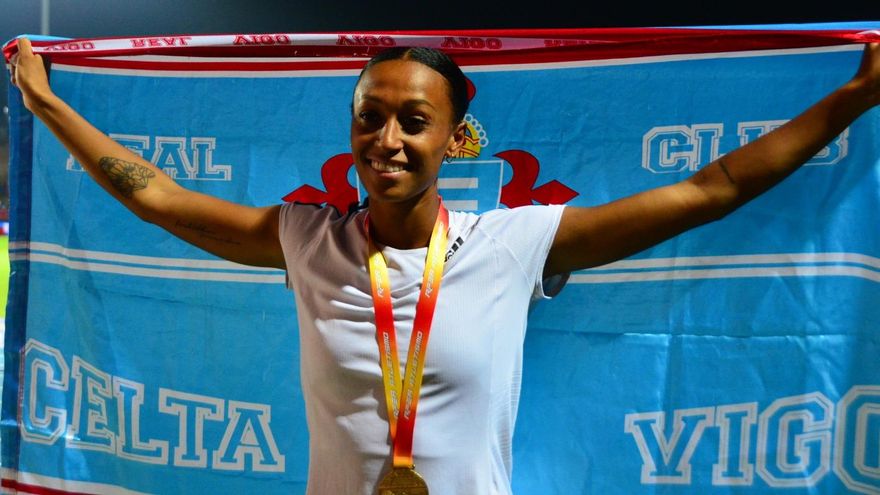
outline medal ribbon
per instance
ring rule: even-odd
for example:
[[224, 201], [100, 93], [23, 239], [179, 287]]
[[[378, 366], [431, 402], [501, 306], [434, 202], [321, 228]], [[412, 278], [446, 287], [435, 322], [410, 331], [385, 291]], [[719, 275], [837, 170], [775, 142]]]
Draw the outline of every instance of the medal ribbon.
[[389, 280], [386, 260], [369, 235], [369, 215], [365, 222], [371, 285], [376, 325], [376, 337], [378, 343], [390, 432], [393, 448], [393, 466], [411, 468], [413, 464], [412, 448], [414, 427], [428, 340], [443, 272], [447, 242], [448, 213], [441, 201], [437, 217], [429, 243], [427, 256], [410, 342], [404, 374], [400, 376], [397, 347]]

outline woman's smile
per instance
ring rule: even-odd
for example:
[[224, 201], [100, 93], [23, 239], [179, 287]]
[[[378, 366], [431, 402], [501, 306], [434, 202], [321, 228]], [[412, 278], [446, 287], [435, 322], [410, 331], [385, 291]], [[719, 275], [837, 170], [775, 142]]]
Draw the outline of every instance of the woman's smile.
[[401, 172], [405, 170], [406, 166], [403, 164], [392, 162], [387, 161], [371, 160], [370, 165], [372, 169], [378, 172], [383, 173], [390, 173]]

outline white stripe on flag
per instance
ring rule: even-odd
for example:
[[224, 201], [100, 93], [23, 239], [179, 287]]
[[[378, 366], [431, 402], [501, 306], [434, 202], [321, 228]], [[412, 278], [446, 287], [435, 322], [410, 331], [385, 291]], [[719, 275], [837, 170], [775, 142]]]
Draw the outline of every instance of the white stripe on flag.
[[29, 254], [10, 254], [10, 261], [28, 259], [32, 262], [60, 265], [70, 269], [94, 272], [109, 273], [157, 278], [189, 280], [200, 280], [222, 282], [242, 282], [249, 283], [282, 284], [286, 283], [286, 277], [283, 273], [276, 275], [268, 275], [205, 271], [195, 271], [149, 268], [71, 260], [55, 255], [36, 253]]
[[465, 178], [438, 178], [437, 184], [439, 189], [477, 189], [479, 186], [479, 179], [475, 177], [469, 177]]
[[711, 256], [660, 258], [621, 260], [589, 270], [621, 270], [655, 268], [671, 268], [705, 266], [779, 264], [828, 263], [845, 263], [860, 264], [880, 269], [880, 258], [870, 256], [858, 253], [835, 252], [827, 253], [791, 253]]
[[360, 73], [360, 69], [325, 69], [263, 71], [245, 70], [195, 70], [191, 71], [177, 70], [138, 69], [91, 67], [68, 65], [59, 62], [52, 65], [53, 70], [76, 73], [133, 76], [186, 78], [240, 78], [245, 77], [249, 79], [260, 78], [297, 78], [320, 77], [345, 77], [356, 76]]
[[278, 269], [244, 265], [224, 260], [202, 260], [182, 258], [170, 258], [133, 255], [109, 252], [74, 249], [52, 243], [38, 242], [10, 242], [9, 247], [10, 252], [22, 249], [33, 251], [42, 251], [60, 255], [66, 258], [78, 258], [90, 260], [134, 264], [163, 267], [180, 267], [202, 269], [209, 269], [233, 271], [241, 271], [277, 273]]
[[477, 211], [478, 207], [478, 201], [474, 200], [444, 200], [444, 203], [447, 208], [451, 210], [466, 211]]
[[[272, 284], [286, 284], [286, 274], [281, 270], [271, 268], [253, 267], [221, 260], [201, 260], [140, 256], [109, 252], [72, 249], [56, 244], [40, 242], [11, 242], [9, 248], [11, 261], [28, 260], [32, 262], [52, 264], [76, 270], [158, 278]], [[145, 265], [147, 266], [132, 266], [132, 264]]]
[[648, 282], [672, 280], [719, 279], [766, 277], [800, 277], [841, 276], [861, 278], [880, 283], [880, 272], [856, 266], [822, 265], [818, 266], [781, 266], [759, 267], [692, 269], [684, 269], [653, 271], [643, 271], [608, 273], [577, 272], [571, 276], [569, 282], [577, 284], [592, 284], [638, 282]]

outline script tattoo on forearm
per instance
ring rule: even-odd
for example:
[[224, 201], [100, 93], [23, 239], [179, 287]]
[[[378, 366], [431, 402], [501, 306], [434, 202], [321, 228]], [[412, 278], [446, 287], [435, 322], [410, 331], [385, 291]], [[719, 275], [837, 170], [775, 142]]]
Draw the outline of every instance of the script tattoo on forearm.
[[150, 179], [154, 178], [156, 174], [146, 166], [112, 157], [102, 157], [99, 161], [99, 166], [107, 176], [115, 190], [119, 192], [124, 198], [131, 198], [134, 191], [146, 188]]
[[192, 231], [198, 234], [200, 238], [208, 239], [225, 244], [240, 245], [241, 243], [229, 237], [225, 237], [209, 229], [208, 226], [197, 222], [189, 221], [176, 220], [175, 225], [176, 227]]

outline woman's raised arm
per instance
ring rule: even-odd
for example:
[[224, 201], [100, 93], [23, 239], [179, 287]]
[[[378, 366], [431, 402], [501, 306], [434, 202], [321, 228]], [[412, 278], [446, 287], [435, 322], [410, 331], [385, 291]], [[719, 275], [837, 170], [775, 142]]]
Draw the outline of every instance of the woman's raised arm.
[[723, 217], [781, 181], [813, 156], [864, 112], [880, 103], [880, 43], [866, 45], [859, 70], [850, 81], [781, 127], [742, 147], [716, 160], [687, 179], [672, 185], [650, 190], [603, 205], [589, 208], [566, 208], [545, 266], [545, 275], [552, 275], [606, 264], [639, 252], [689, 229]]
[[159, 225], [174, 235], [217, 256], [236, 262], [251, 265], [284, 268], [284, 260], [278, 237], [278, 222], [279, 206], [251, 207], [230, 202], [183, 188], [156, 167], [99, 131], [51, 91], [41, 57], [33, 53], [29, 39], [21, 38], [18, 42], [18, 52], [12, 59], [12, 83], [21, 90], [25, 106], [47, 126], [97, 183], [143, 220]]

